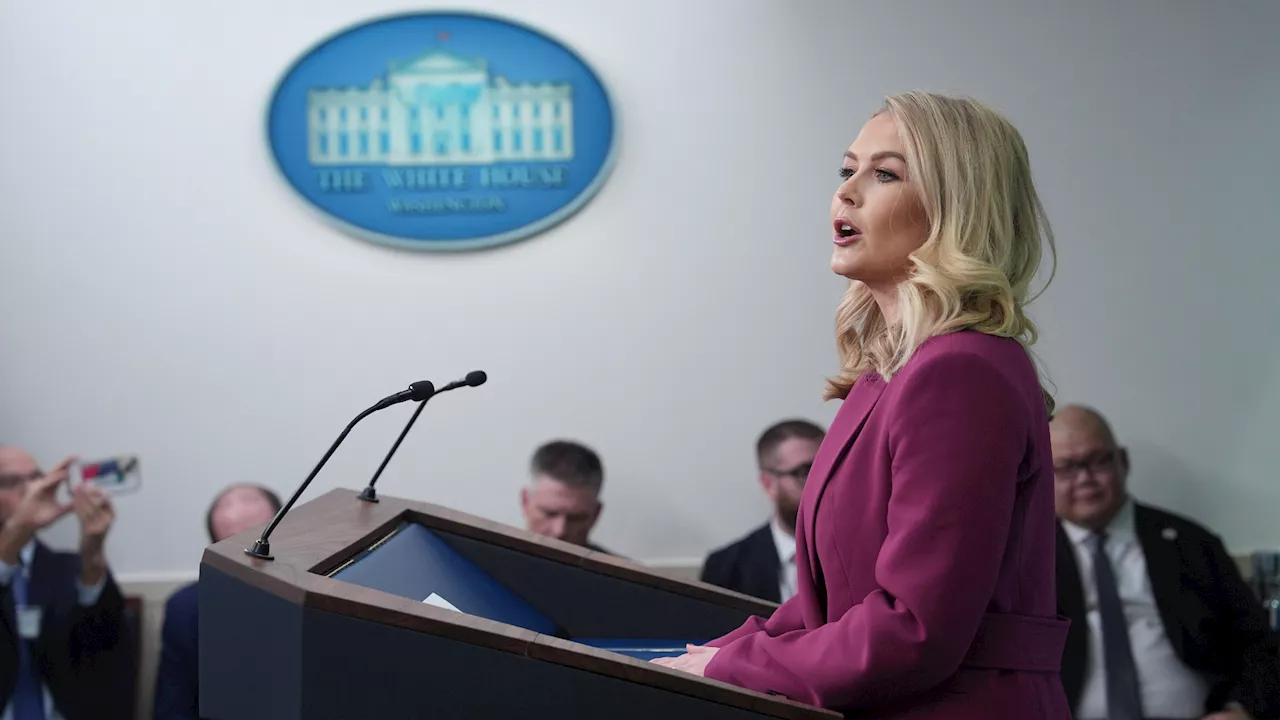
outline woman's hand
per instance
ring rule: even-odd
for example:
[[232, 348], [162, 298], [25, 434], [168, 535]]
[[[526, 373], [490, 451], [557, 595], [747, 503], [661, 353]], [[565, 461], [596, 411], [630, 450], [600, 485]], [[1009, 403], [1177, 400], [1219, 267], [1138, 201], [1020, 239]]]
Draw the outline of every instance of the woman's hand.
[[655, 658], [649, 662], [668, 668], [683, 671], [698, 676], [704, 676], [706, 666], [719, 648], [693, 645], [686, 645], [686, 654], [675, 657]]

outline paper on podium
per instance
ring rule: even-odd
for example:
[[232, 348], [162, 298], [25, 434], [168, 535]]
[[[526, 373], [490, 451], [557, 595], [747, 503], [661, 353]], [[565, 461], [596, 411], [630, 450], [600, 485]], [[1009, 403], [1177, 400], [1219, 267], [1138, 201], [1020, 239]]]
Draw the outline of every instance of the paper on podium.
[[447, 600], [436, 593], [433, 593], [421, 602], [457, 612], [462, 612]]

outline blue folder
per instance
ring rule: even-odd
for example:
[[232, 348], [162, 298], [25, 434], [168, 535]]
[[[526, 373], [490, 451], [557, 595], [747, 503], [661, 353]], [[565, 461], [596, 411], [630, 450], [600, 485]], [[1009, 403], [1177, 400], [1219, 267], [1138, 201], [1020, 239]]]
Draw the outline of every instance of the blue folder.
[[451, 547], [430, 529], [413, 523], [403, 523], [391, 538], [364, 554], [334, 575], [335, 579], [421, 601], [429, 601], [440, 606], [442, 601], [462, 612], [549, 635], [560, 636], [560, 630], [553, 621]]

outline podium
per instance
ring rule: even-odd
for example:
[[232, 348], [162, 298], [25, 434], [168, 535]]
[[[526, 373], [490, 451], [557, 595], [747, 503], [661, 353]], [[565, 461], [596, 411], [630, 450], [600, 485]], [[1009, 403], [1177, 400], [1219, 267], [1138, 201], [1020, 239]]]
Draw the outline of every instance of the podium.
[[206, 548], [199, 578], [200, 712], [209, 720], [357, 720], [429, 718], [579, 718], [832, 719], [840, 714], [653, 665], [649, 658], [683, 653], [685, 642], [702, 643], [735, 629], [751, 615], [769, 616], [775, 605], [705, 584], [671, 579], [630, 561], [536, 535], [436, 505], [383, 496], [375, 503], [358, 500], [356, 490], [338, 489], [294, 507], [271, 535], [272, 561], [245, 555], [260, 531], [245, 532]]

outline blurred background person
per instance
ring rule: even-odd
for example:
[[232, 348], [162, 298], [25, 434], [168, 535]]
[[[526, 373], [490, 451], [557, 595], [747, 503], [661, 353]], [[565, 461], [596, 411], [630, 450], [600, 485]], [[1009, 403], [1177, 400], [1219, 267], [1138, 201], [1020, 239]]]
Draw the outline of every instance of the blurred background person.
[[772, 508], [769, 521], [737, 541], [710, 554], [705, 560], [700, 577], [702, 581], [773, 602], [784, 602], [794, 595], [796, 590], [795, 532], [798, 508], [807, 477], [825, 433], [822, 428], [807, 420], [793, 419], [780, 422], [765, 430], [757, 441], [756, 450], [759, 483]]
[[1072, 620], [1061, 673], [1066, 691], [1079, 720], [1138, 720], [1152, 718], [1212, 718], [1216, 720], [1242, 720], [1280, 717], [1280, 652], [1262, 607], [1217, 536], [1189, 519], [1134, 500], [1126, 485], [1131, 463], [1126, 449], [1118, 444], [1109, 424], [1095, 409], [1073, 404], [1058, 411], [1051, 422], [1056, 508], [1060, 520], [1056, 566], [1060, 613]]
[[[105, 539], [116, 517], [109, 497], [91, 482], [80, 482], [70, 489], [70, 502], [59, 500], [59, 491], [68, 481], [72, 459], [64, 460], [46, 474], [23, 448], [0, 444], [0, 583], [6, 594], [7, 631], [0, 631], [0, 704], [3, 720], [127, 720], [136, 697], [133, 681], [137, 658], [127, 630], [124, 600], [105, 558]], [[79, 523], [78, 553], [55, 552], [35, 537], [36, 533], [71, 512]]]
[[[199, 720], [199, 686], [198, 583], [192, 582], [175, 592], [166, 602], [161, 640], [161, 652], [155, 687], [153, 710], [154, 720]], [[273, 491], [257, 485], [240, 484], [227, 487], [211, 503], [206, 516], [206, 529], [211, 542], [216, 543], [249, 529], [264, 527], [282, 507], [281, 501]]]
[[537, 448], [530, 462], [531, 482], [520, 490], [521, 508], [530, 532], [586, 547], [599, 552], [609, 552], [590, 541], [590, 535], [604, 509], [600, 494], [604, 479], [603, 464], [595, 451], [577, 441], [553, 440]]

